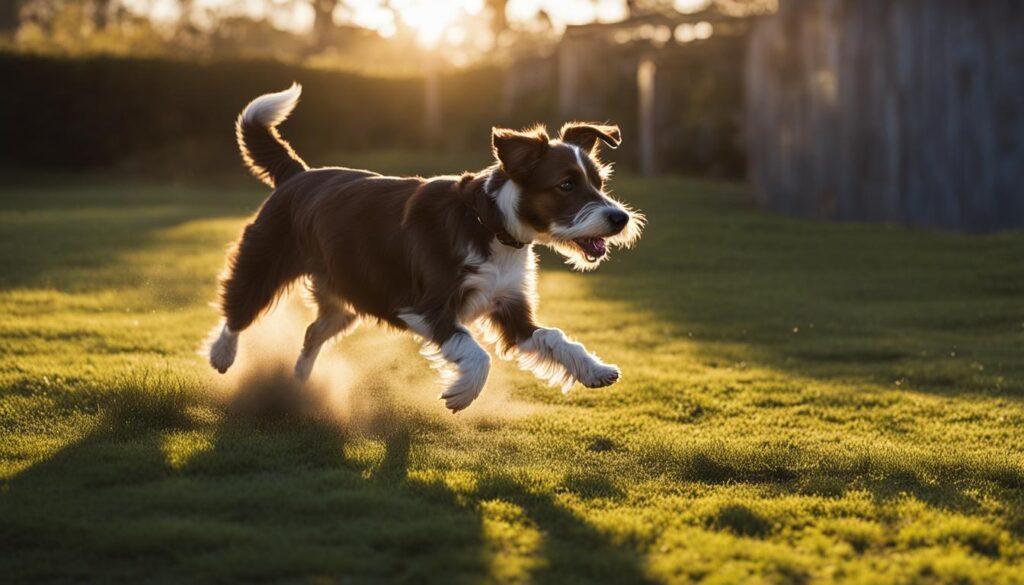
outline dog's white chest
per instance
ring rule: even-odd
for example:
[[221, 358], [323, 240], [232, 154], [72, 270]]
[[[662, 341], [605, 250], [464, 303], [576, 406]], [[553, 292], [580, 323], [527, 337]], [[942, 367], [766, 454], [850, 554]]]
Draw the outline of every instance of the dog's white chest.
[[466, 260], [467, 266], [476, 267], [476, 272], [467, 276], [463, 284], [463, 289], [469, 293], [460, 310], [460, 320], [465, 323], [470, 323], [490, 312], [502, 298], [521, 298], [532, 296], [535, 282], [535, 258], [531, 245], [518, 249], [493, 241], [491, 245], [491, 256], [484, 260], [472, 254]]

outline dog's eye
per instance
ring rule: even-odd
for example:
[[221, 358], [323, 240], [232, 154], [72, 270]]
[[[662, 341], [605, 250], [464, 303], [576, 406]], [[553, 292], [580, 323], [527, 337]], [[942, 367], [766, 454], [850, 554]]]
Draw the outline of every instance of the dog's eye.
[[573, 190], [575, 186], [574, 180], [567, 179], [559, 185], [559, 189], [565, 192], [568, 192]]

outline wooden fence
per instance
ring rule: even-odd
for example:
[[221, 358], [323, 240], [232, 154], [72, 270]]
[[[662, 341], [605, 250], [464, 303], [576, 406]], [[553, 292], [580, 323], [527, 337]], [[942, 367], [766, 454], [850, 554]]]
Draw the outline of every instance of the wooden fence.
[[792, 215], [849, 220], [883, 221], [977, 231], [1024, 227], [1024, 1], [1009, 0], [782, 0], [779, 13], [760, 20], [752, 34], [746, 66], [746, 133], [750, 178], [760, 203]]

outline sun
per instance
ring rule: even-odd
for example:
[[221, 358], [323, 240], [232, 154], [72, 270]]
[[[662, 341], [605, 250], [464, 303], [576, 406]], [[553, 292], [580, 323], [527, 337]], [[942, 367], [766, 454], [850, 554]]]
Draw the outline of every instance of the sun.
[[484, 9], [483, 0], [396, 0], [391, 5], [398, 13], [399, 17], [403, 24], [416, 30], [417, 41], [425, 48], [433, 48], [437, 46], [448, 30], [462, 21], [478, 14]]

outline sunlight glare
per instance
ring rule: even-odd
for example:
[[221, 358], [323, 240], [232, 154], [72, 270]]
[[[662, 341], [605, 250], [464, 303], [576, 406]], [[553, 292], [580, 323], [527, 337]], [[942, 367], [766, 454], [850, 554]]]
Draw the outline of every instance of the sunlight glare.
[[394, 13], [376, 0], [347, 0], [344, 7], [348, 9], [352, 24], [373, 30], [386, 39], [393, 37], [397, 31]]
[[710, 4], [709, 0], [674, 0], [674, 7], [677, 11], [685, 14], [690, 13], [697, 12], [704, 9]]
[[178, 21], [181, 17], [181, 8], [179, 4], [173, 0], [122, 0], [123, 7], [130, 12], [138, 14], [145, 14], [155, 25], [160, 26], [169, 25]]
[[710, 38], [713, 33], [713, 25], [705, 20], [694, 25], [693, 31], [696, 39], [702, 40]]
[[457, 46], [461, 45], [465, 42], [467, 34], [465, 29], [460, 26], [452, 26], [447, 31], [445, 35], [446, 40], [450, 45]]
[[483, 0], [395, 0], [390, 4], [398, 13], [402, 23], [416, 30], [417, 41], [425, 48], [435, 48], [444, 36], [447, 30], [456, 23], [465, 18], [477, 15], [483, 10]]
[[507, 14], [510, 20], [527, 21], [534, 19], [543, 11], [548, 15], [556, 29], [562, 29], [567, 25], [575, 25], [586, 24], [594, 21], [605, 22], [613, 22], [625, 19], [629, 15], [626, 0], [599, 0], [595, 2], [591, 0], [509, 0]]

